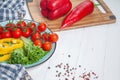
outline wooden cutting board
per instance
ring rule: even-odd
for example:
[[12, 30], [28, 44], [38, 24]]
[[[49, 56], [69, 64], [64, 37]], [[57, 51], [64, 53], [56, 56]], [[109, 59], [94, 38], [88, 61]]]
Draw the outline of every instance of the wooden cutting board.
[[[103, 0], [98, 0], [99, 3], [106, 12], [106, 13], [101, 12], [101, 10], [97, 7], [99, 6], [95, 6], [94, 12], [91, 14], [85, 17], [81, 20], [75, 23], [69, 27], [62, 29], [63, 30], [67, 30], [79, 28], [85, 27], [89, 27], [95, 25], [108, 24], [116, 22], [116, 18], [113, 14], [112, 12], [104, 2]], [[26, 3], [28, 4], [28, 8], [32, 18], [34, 18], [32, 19], [38, 22], [45, 22], [52, 31], [62, 31], [58, 28], [61, 26], [62, 22], [66, 15], [58, 19], [54, 20], [48, 20], [47, 18], [43, 17], [40, 11], [41, 9], [39, 6], [40, 0], [34, 0], [31, 2]], [[73, 8], [77, 5], [83, 1], [84, 0], [71, 0], [72, 4], [72, 8]]]

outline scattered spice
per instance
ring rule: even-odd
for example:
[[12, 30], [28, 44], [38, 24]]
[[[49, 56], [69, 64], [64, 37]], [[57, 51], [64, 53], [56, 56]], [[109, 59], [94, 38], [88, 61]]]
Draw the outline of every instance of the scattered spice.
[[[68, 63], [61, 63], [63, 62], [60, 63], [56, 65], [55, 66], [56, 71], [55, 76], [55, 77], [59, 79], [56, 80], [77, 80], [75, 79], [80, 80], [97, 80], [98, 79], [98, 75], [93, 71], [89, 70], [91, 71], [89, 71], [85, 68], [80, 65], [80, 64], [75, 67], [73, 67]], [[71, 55], [68, 55], [68, 57], [71, 57]], [[50, 69], [50, 67], [47, 68]], [[79, 73], [76, 73], [77, 72]]]
[[55, 72], [58, 73], [58, 70]]
[[82, 65], [79, 65], [79, 69], [81, 66]]
[[[66, 64], [60, 63], [61, 64], [57, 64], [55, 68], [57, 69], [56, 72], [56, 78], [57, 76], [58, 80], [74, 80], [78, 79], [82, 80], [81, 79], [86, 80], [90, 80], [93, 79], [91, 80], [98, 79], [98, 77], [96, 73], [92, 71], [87, 71], [87, 69], [85, 68], [80, 67], [82, 66], [80, 65], [77, 66], [79, 67], [71, 67], [67, 62]], [[75, 75], [75, 72], [79, 70], [80, 71], [82, 69], [83, 69], [83, 70], [82, 74], [78, 74], [78, 76]], [[63, 79], [63, 78], [64, 78], [65, 79]]]
[[50, 69], [50, 67], [47, 68]]
[[68, 80], [68, 78], [65, 78], [65, 80]]
[[81, 75], [80, 76], [81, 78], [85, 80], [90, 80], [92, 76], [93, 78], [94, 79], [98, 79], [98, 76], [94, 73], [96, 72], [85, 72]]
[[71, 56], [72, 55], [68, 55], [69, 59]]
[[72, 80], [75, 80], [75, 77], [73, 77]]

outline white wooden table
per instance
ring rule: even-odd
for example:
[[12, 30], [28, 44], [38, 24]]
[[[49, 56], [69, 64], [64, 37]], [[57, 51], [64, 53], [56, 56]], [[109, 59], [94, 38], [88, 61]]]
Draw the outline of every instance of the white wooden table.
[[[47, 61], [41, 65], [28, 69], [27, 70], [31, 76], [34, 80], [67, 80], [66, 77], [69, 80], [81, 80], [80, 75], [82, 76], [82, 73], [86, 72], [86, 74], [90, 72], [90, 74], [91, 73], [91, 79], [89, 80], [120, 80], [120, 4], [119, 6], [120, 2], [119, 0], [105, 0], [104, 2], [106, 3], [115, 15], [117, 19], [116, 22], [117, 23], [96, 26], [84, 28], [74, 29], [76, 30], [71, 30], [56, 32], [59, 36], [59, 41], [57, 42], [57, 46], [55, 51], [52, 57]], [[70, 70], [66, 71], [64, 68], [68, 63], [69, 67]], [[27, 19], [31, 19], [29, 15], [29, 12], [26, 13], [28, 14], [24, 17]], [[94, 72], [96, 73], [96, 75], [92, 74], [91, 72]], [[93, 79], [93, 78], [98, 77], [97, 79]], [[58, 64], [62, 64], [60, 65], [57, 67]], [[26, 10], [27, 12], [27, 9], [25, 5]], [[69, 72], [69, 76], [67, 75]], [[72, 78], [75, 77], [75, 79]]]

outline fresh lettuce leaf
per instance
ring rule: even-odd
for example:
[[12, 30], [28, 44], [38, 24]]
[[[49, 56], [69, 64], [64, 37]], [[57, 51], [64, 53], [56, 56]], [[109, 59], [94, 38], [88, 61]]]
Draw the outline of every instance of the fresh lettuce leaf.
[[45, 56], [48, 52], [44, 51], [43, 49], [38, 46], [35, 46], [31, 40], [27, 38], [23, 37], [21, 39], [23, 40], [24, 44], [23, 48], [21, 48], [14, 50], [11, 54], [11, 58], [6, 62], [13, 64], [21, 64], [25, 65], [34, 63], [38, 61]]

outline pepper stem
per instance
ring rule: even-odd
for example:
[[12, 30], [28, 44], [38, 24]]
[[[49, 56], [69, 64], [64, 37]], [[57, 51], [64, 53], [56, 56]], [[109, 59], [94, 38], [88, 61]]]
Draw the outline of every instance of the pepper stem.
[[94, 4], [94, 6], [100, 6], [100, 4]]

